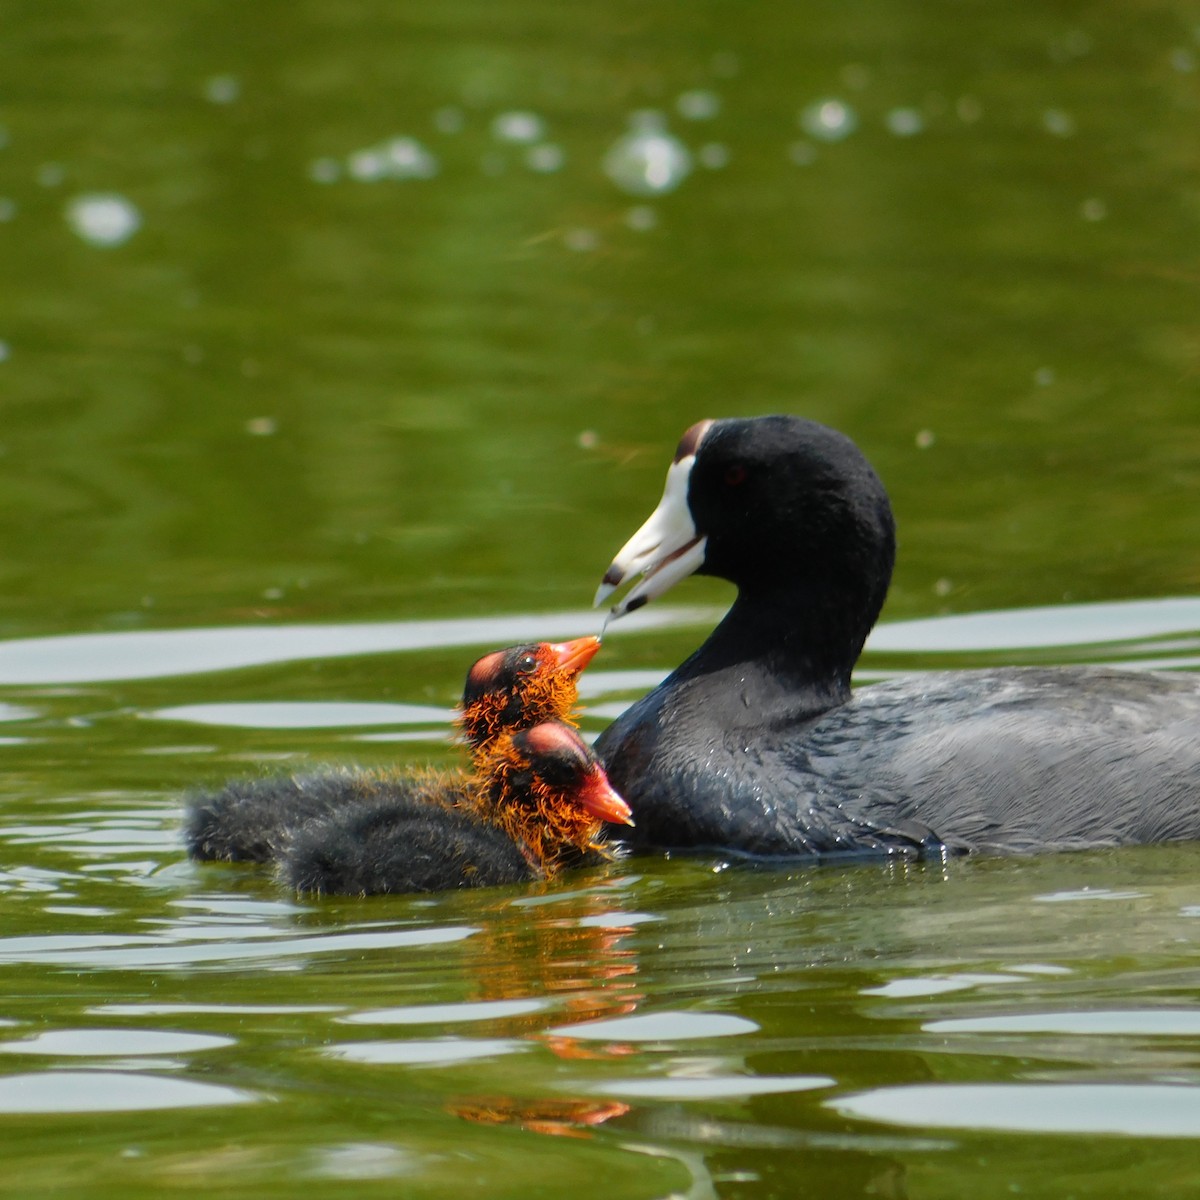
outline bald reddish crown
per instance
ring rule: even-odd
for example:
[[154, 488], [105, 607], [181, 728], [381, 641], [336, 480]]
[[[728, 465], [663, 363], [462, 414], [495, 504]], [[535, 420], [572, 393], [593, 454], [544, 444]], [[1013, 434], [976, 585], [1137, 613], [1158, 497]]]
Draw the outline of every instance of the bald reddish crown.
[[577, 734], [571, 728], [555, 723], [543, 723], [515, 735], [514, 743], [528, 753], [531, 767], [539, 777], [549, 782], [562, 781], [563, 785], [581, 779], [599, 765], [598, 759]]

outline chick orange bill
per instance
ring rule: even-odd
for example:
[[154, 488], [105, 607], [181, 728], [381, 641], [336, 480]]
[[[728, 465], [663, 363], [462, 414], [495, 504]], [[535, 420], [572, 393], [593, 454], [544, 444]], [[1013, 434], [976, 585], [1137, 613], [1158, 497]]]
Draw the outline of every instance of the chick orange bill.
[[576, 731], [561, 723], [552, 721], [543, 723], [513, 735], [513, 745], [525, 754], [546, 783], [566, 802], [601, 820], [619, 824], [633, 825], [631, 809], [609, 782], [601, 762]]
[[600, 764], [594, 764], [574, 794], [574, 798], [585, 811], [607, 822], [633, 826], [632, 810], [612, 786]]
[[546, 649], [556, 670], [577, 674], [583, 671], [601, 647], [600, 638], [589, 635], [561, 643], [546, 643]]

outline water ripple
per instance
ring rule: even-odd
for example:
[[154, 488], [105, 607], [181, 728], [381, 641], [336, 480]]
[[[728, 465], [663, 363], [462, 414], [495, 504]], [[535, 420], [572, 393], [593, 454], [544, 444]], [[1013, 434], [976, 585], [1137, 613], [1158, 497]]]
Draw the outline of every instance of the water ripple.
[[1200, 1087], [1144, 1084], [1047, 1084], [925, 1084], [885, 1088], [828, 1101], [827, 1105], [845, 1116], [907, 1127], [927, 1126], [963, 1129], [985, 1129], [1050, 1134], [1084, 1133], [1166, 1138], [1200, 1136]]
[[195, 1081], [128, 1072], [98, 1071], [48, 1071], [0, 1077], [0, 1114], [125, 1112], [244, 1104], [258, 1101], [260, 1097], [249, 1091]]
[[677, 1042], [683, 1040], [742, 1035], [756, 1031], [759, 1025], [749, 1019], [718, 1013], [660, 1012], [642, 1014], [635, 1016], [584, 1022], [574, 1025], [561, 1026], [549, 1031], [556, 1035], [574, 1038], [619, 1041], [634, 1041]]
[[206, 963], [235, 962], [258, 959], [304, 958], [317, 954], [345, 954], [371, 950], [406, 948], [459, 942], [479, 932], [476, 926], [339, 933], [299, 938], [291, 937], [268, 938], [264, 940], [174, 945], [165, 937], [64, 936], [0, 938], [0, 962], [42, 963], [73, 967], [139, 970], [147, 967], [192, 966]]
[[530, 1050], [532, 1043], [514, 1039], [469, 1039], [448, 1037], [424, 1040], [379, 1041], [348, 1043], [327, 1047], [323, 1050], [324, 1054], [351, 1062], [379, 1065], [415, 1064], [446, 1064], [500, 1056]]
[[[482, 647], [578, 636], [600, 622], [594, 610], [496, 617], [351, 624], [238, 626], [179, 630], [84, 634], [16, 639], [0, 643], [0, 684], [54, 684], [166, 678], [294, 661], [466, 646]], [[712, 621], [712, 609], [665, 607], [643, 610], [622, 621], [623, 633]]]
[[0, 1043], [0, 1053], [78, 1057], [96, 1057], [188, 1054], [197, 1051], [234, 1045], [234, 1039], [220, 1036], [169, 1031], [106, 1029], [59, 1029], [45, 1031], [25, 1039]]

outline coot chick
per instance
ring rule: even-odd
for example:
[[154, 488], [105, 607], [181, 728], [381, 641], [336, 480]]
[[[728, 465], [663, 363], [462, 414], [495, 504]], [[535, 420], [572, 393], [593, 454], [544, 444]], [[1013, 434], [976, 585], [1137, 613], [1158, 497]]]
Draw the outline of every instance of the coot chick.
[[[183, 836], [190, 855], [202, 861], [269, 862], [274, 858], [281, 836], [289, 828], [383, 787], [380, 776], [353, 769], [321, 768], [307, 772], [230, 781], [218, 790], [196, 793], [187, 799]], [[530, 643], [490, 653], [475, 662], [467, 675], [459, 721], [473, 754], [480, 754], [502, 733], [550, 721], [571, 721], [576, 697], [576, 679], [600, 647], [599, 639], [590, 636], [563, 643]], [[387, 785], [391, 794], [425, 802], [429, 775], [390, 776]]]
[[389, 797], [422, 803], [436, 795], [442, 780], [435, 772], [372, 772], [353, 767], [320, 767], [307, 772], [228, 781], [220, 790], [194, 793], [186, 802], [183, 836], [190, 856], [201, 861], [267, 863], [274, 860], [289, 829], [345, 805]]
[[637, 811], [637, 846], [714, 848], [757, 856], [925, 855], [1032, 852], [1200, 838], [1200, 678], [1083, 667], [949, 671], [896, 679], [851, 692], [850, 673], [885, 600], [895, 554], [894, 522], [885, 488], [859, 449], [841, 433], [798, 417], [702, 421], [686, 432], [674, 456], [661, 504], [618, 554], [597, 593], [597, 603], [636, 575], [643, 577], [612, 611], [617, 617], [651, 600], [693, 571], [734, 582], [737, 599], [707, 641], [657, 688], [618, 718], [595, 743], [613, 782]]
[[473, 752], [478, 752], [503, 732], [552, 721], [574, 725], [574, 709], [577, 699], [577, 678], [599, 650], [600, 638], [586, 636], [563, 643], [535, 643], [519, 645], [487, 654], [475, 662], [468, 673], [461, 704], [460, 725]]
[[566, 867], [606, 862], [614, 856], [603, 842], [605, 822], [632, 824], [629, 808], [611, 786], [598, 759], [573, 730], [556, 722], [498, 736], [481, 760], [475, 776], [444, 779], [419, 800], [397, 792], [381, 779], [378, 798], [346, 804], [290, 830], [279, 854], [279, 877], [298, 891], [346, 895], [424, 892], [498, 885], [553, 877]]

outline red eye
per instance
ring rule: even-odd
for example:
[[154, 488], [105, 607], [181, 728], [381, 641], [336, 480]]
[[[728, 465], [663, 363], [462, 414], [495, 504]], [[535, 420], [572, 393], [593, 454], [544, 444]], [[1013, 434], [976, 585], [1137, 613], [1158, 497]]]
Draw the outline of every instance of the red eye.
[[743, 483], [747, 476], [746, 468], [741, 464], [735, 464], [726, 468], [724, 475], [724, 481], [727, 486], [734, 487]]

